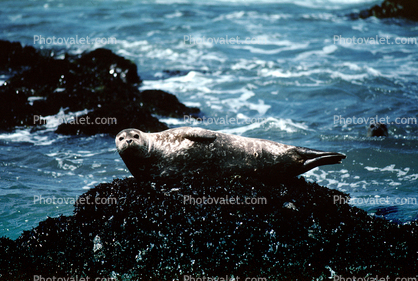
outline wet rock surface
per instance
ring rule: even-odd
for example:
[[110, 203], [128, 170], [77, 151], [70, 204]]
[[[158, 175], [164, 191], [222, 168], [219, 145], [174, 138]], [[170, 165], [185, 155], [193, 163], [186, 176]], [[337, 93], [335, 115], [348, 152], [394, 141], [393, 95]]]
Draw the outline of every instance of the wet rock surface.
[[0, 40], [0, 71], [11, 71], [20, 69], [25, 66], [33, 65], [39, 62], [43, 58], [40, 54], [34, 47], [28, 46], [22, 47], [19, 42], [11, 42], [3, 40]]
[[380, 5], [376, 5], [371, 8], [367, 10], [364, 10], [357, 14], [352, 14], [353, 18], [367, 18], [373, 16], [380, 18], [404, 18], [416, 21], [418, 21], [418, 2], [414, 0], [386, 0]]
[[186, 107], [173, 95], [167, 92], [150, 90], [142, 92], [137, 89], [142, 82], [137, 73], [137, 65], [105, 49], [97, 49], [88, 53], [76, 56], [65, 55], [62, 59], [46, 56], [31, 47], [23, 47], [17, 42], [0, 41], [0, 46], [5, 52], [0, 57], [0, 70], [19, 71], [0, 88], [0, 130], [13, 130], [16, 126], [29, 127], [43, 126], [42, 120], [45, 116], [54, 115], [62, 110], [66, 113], [86, 110], [89, 111], [67, 122], [63, 122], [56, 131], [62, 134], [81, 134], [90, 135], [100, 133], [108, 133], [115, 136], [121, 129], [132, 127], [151, 132], [159, 131], [169, 128], [152, 115], [157, 115], [181, 118], [185, 115], [199, 116], [199, 109]]
[[[46, 277], [63, 276], [113, 277], [122, 280], [182, 280], [185, 275], [195, 277], [235, 276], [246, 277], [264, 277], [268, 280], [309, 280], [329, 277], [333, 274], [346, 277], [385, 276], [415, 276], [418, 269], [417, 224], [399, 225], [383, 219], [369, 216], [366, 212], [346, 204], [349, 195], [308, 182], [301, 178], [291, 178], [277, 184], [277, 179], [256, 180], [248, 177], [231, 177], [216, 179], [203, 176], [194, 178], [174, 179], [168, 182], [158, 182], [129, 178], [101, 184], [83, 194], [76, 203], [74, 215], [47, 219], [30, 231], [26, 231], [16, 240], [0, 238], [0, 262], [4, 265], [0, 271], [2, 280], [33, 280], [34, 275]], [[258, 198], [258, 204], [219, 204], [199, 204], [199, 198], [206, 198], [206, 203], [222, 198], [242, 203], [247, 198]]]

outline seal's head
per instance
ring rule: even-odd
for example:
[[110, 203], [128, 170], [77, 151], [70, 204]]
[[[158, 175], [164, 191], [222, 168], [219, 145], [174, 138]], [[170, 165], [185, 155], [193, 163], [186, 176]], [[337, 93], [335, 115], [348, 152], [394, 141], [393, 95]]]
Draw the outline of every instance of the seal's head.
[[146, 157], [148, 150], [148, 144], [146, 134], [137, 129], [129, 128], [131, 129], [125, 129], [118, 133], [115, 139], [115, 141], [118, 153], [120, 154], [122, 158], [128, 154], [137, 157]]
[[385, 123], [373, 123], [371, 124], [370, 125], [368, 129], [367, 136], [368, 137], [387, 137], [388, 135], [388, 129]]

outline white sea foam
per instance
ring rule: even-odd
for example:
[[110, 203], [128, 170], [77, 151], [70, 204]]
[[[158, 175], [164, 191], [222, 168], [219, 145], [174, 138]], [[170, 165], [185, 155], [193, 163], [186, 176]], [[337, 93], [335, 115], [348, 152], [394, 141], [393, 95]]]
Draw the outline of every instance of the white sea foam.
[[247, 101], [256, 94], [254, 92], [245, 88], [242, 88], [238, 91], [242, 93], [239, 97], [230, 98], [228, 99], [224, 99], [221, 101], [223, 105], [228, 107], [235, 112], [237, 112], [243, 107], [247, 107], [252, 110], [256, 110], [257, 111], [259, 115], [264, 116], [268, 110], [271, 106], [270, 105], [266, 105], [263, 100], [259, 99], [258, 99], [257, 103]]
[[14, 22], [17, 21], [21, 20], [23, 17], [23, 15], [21, 14], [17, 14], [13, 15], [9, 15], [8, 18], [12, 21]]
[[307, 179], [318, 183], [318, 184], [327, 186], [331, 188], [335, 188], [344, 192], [348, 192], [351, 194], [353, 190], [362, 189], [360, 190], [365, 190], [372, 184], [365, 180], [361, 180], [358, 176], [356, 177], [349, 174], [348, 170], [344, 169], [337, 171], [329, 170], [325, 170], [320, 167], [311, 170], [303, 174]]
[[197, 108], [201, 107], [201, 103], [199, 102], [190, 101], [186, 101], [182, 103], [189, 107], [199, 107]]
[[0, 134], [0, 139], [5, 141], [22, 142], [26, 142], [30, 135], [30, 131], [27, 129], [18, 129], [11, 133], [6, 133]]
[[183, 16], [183, 13], [179, 11], [175, 11], [174, 13], [168, 14], [163, 17], [165, 17], [169, 19], [171, 19], [181, 17]]
[[70, 121], [77, 117], [87, 114], [93, 110], [89, 110], [85, 109], [81, 111], [75, 112], [65, 113], [64, 109], [61, 108], [59, 112], [55, 115], [53, 115], [42, 117], [46, 122], [46, 123], [45, 127], [50, 131], [56, 130], [60, 124], [64, 123], [66, 120]]
[[[69, 137], [60, 135], [57, 136], [50, 134], [58, 128], [58, 126], [67, 120], [71, 120], [76, 117], [86, 114], [90, 111], [84, 110], [77, 112], [71, 112], [67, 114], [64, 111], [64, 109], [60, 109], [59, 113], [55, 115], [46, 116], [42, 116], [43, 127], [38, 130], [34, 133], [31, 133], [31, 130], [27, 128], [19, 128], [15, 129], [12, 133], [6, 133], [0, 134], [0, 140], [8, 141], [13, 142], [24, 142], [31, 143], [35, 145], [51, 145], [59, 139]], [[34, 97], [28, 101], [32, 102], [39, 97]]]
[[365, 79], [365, 78], [369, 76], [366, 74], [346, 74], [336, 71], [335, 71], [331, 74], [331, 78], [341, 78], [342, 80], [349, 81], [361, 81]]
[[306, 14], [302, 15], [302, 18], [310, 20], [328, 21], [334, 21], [341, 20], [341, 18], [336, 15], [332, 13], [315, 13], [313, 14]]
[[[168, 4], [179, 3], [184, 4], [189, 3], [193, 3], [201, 5], [214, 5], [227, 3], [228, 4], [249, 4], [253, 3], [258, 4], [269, 4], [273, 3], [276, 4], [285, 3], [294, 4], [305, 7], [315, 8], [336, 9], [340, 9], [352, 5], [360, 4], [365, 3], [373, 3], [377, 1], [373, 0], [313, 0], [305, 1], [279, 0], [281, 1], [273, 0], [218, 0], [212, 1], [190, 0], [157, 0], [156, 3], [163, 4]], [[239, 16], [239, 11], [238, 14], [235, 16]]]
[[251, 70], [255, 69], [264, 68], [264, 67], [271, 68], [275, 66], [274, 62], [257, 59], [250, 59], [240, 58], [237, 62], [231, 65], [231, 69], [234, 70], [242, 70], [240, 69]]
[[289, 78], [306, 76], [310, 76], [313, 74], [319, 74], [328, 73], [332, 74], [334, 70], [328, 69], [323, 69], [315, 68], [317, 69], [307, 70], [300, 70], [293, 72], [292, 72], [288, 70], [284, 71], [279, 69], [272, 70], [274, 69], [262, 69], [260, 72], [261, 75], [267, 77], [269, 76], [283, 78]]
[[86, 183], [86, 185], [82, 187], [82, 189], [87, 190], [92, 188], [101, 182], [97, 181], [85, 181]]
[[172, 118], [160, 118], [159, 120], [164, 123], [170, 126], [188, 126], [190, 125], [186, 123], [184, 119]]
[[0, 75], [0, 86], [4, 84], [7, 80], [8, 79], [11, 77], [8, 75]]
[[273, 22], [284, 19], [289, 19], [294, 17], [295, 16], [291, 14], [275, 13], [263, 13], [256, 11], [245, 11], [246, 14], [251, 21], [255, 21], [256, 20], [258, 21], [263, 20]]
[[306, 130], [306, 131], [310, 130], [305, 123], [296, 123], [289, 119], [279, 119], [270, 117], [260, 122], [256, 122], [248, 125], [235, 128], [230, 128], [219, 130], [222, 132], [236, 134], [243, 134], [251, 130], [262, 128], [269, 128], [269, 130], [279, 130], [284, 131], [288, 133], [294, 133], [300, 130]]
[[288, 0], [291, 2], [301, 6], [312, 8], [324, 8], [332, 10], [335, 9], [339, 9], [352, 5], [369, 3], [373, 3], [377, 1], [373, 0], [320, 0], [298, 1], [292, 1]]
[[32, 97], [28, 97], [28, 99], [27, 99], [30, 105], [32, 106], [34, 101], [41, 100], [46, 100], [46, 97], [38, 96], [30, 96]]
[[308, 51], [307, 51], [300, 54], [295, 58], [298, 60], [304, 60], [313, 55], [322, 57], [331, 54], [337, 50], [339, 48], [335, 45], [329, 45], [322, 48], [322, 50]]
[[395, 164], [391, 164], [382, 168], [376, 167], [365, 166], [364, 169], [371, 172], [383, 172], [396, 173], [396, 176], [400, 181], [405, 180], [413, 180], [417, 179], [418, 175], [418, 174], [406, 175], [410, 172], [410, 168], [408, 167], [401, 169], [395, 168], [396, 165]]
[[372, 67], [366, 66], [360, 66], [355, 63], [349, 63], [345, 62], [340, 65], [336, 65], [335, 69], [329, 68], [319, 68], [315, 65], [314, 68], [299, 67], [292, 71], [288, 70], [279, 69], [263, 68], [259, 71], [259, 75], [265, 77], [291, 78], [304, 77], [309, 77], [313, 79], [319, 75], [324, 77], [317, 80], [317, 84], [324, 83], [329, 79], [327, 78], [336, 79], [340, 79], [351, 82], [360, 82], [373, 77], [384, 77], [389, 78], [388, 76], [383, 74], [377, 70]]
[[[264, 44], [250, 45], [231, 45], [230, 47], [234, 49], [241, 49], [250, 51], [251, 53], [260, 54], [264, 54], [271, 55], [278, 54], [285, 51], [300, 50], [306, 49], [309, 45], [309, 42], [303, 43], [293, 43], [287, 40], [269, 40], [262, 37], [258, 40]], [[275, 45], [280, 46], [280, 48], [270, 49], [270, 45]]]
[[32, 133], [31, 134], [30, 129], [25, 128], [23, 129], [17, 129], [13, 131], [15, 132], [10, 133], [6, 133], [0, 134], [0, 140], [11, 142], [22, 142], [31, 143], [35, 145], [50, 145], [57, 141], [58, 138], [61, 138], [65, 136], [52, 137], [45, 131], [40, 131], [36, 133]]
[[118, 40], [118, 44], [119, 44], [121, 48], [120, 47], [119, 51], [129, 49], [138, 49], [141, 51], [145, 51], [150, 49], [151, 47], [150, 43], [146, 40], [137, 40], [133, 41], [123, 40]]
[[344, 62], [343, 61], [342, 66], [346, 66], [351, 70], [357, 71], [361, 71], [362, 69], [358, 64], [350, 62]]
[[[217, 92], [210, 89], [215, 83], [214, 79], [216, 78], [217, 83], [222, 83], [230, 81], [233, 81], [234, 77], [230, 75], [224, 75], [220, 77], [215, 77], [211, 75], [205, 75], [199, 72], [195, 71], [190, 71], [186, 76], [180, 76], [172, 77], [162, 80], [147, 80], [143, 81], [143, 85], [141, 86], [141, 90], [152, 89], [160, 89], [172, 93], [196, 93], [200, 96], [205, 95], [211, 93], [213, 94]], [[199, 95], [200, 92], [203, 95]]]
[[225, 133], [241, 135], [246, 133], [247, 132], [252, 130], [257, 129], [263, 126], [263, 124], [261, 123], [253, 123], [248, 125], [236, 128], [227, 129], [223, 129], [219, 131]]

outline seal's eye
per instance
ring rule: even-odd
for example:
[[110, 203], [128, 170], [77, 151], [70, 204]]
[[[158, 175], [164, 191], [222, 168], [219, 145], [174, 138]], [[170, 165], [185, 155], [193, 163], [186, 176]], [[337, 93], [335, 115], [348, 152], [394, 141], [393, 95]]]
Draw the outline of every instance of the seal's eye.
[[124, 138], [125, 137], [119, 137], [119, 141], [122, 141]]
[[371, 123], [370, 128], [374, 128], [375, 126], [376, 125], [372, 124]]
[[139, 134], [135, 134], [134, 137], [134, 138], [139, 139]]

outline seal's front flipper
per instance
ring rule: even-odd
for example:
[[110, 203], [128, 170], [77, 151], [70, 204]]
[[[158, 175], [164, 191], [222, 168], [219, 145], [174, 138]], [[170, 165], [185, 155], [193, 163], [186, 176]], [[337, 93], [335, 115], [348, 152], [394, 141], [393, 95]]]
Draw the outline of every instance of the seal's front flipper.
[[183, 137], [192, 141], [199, 142], [212, 142], [217, 138], [216, 133], [211, 131], [199, 128], [190, 128], [184, 133]]

